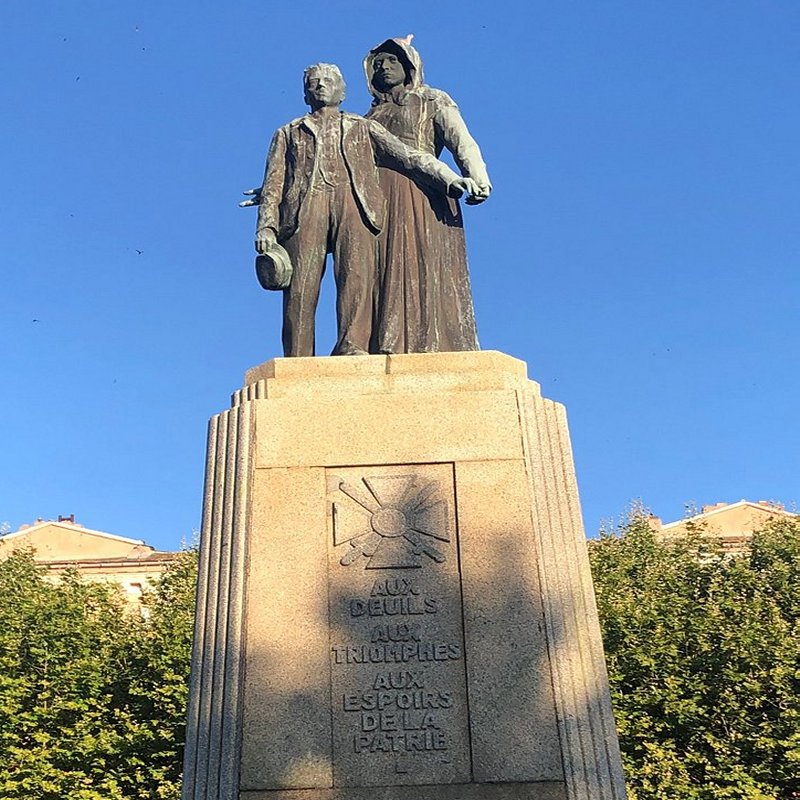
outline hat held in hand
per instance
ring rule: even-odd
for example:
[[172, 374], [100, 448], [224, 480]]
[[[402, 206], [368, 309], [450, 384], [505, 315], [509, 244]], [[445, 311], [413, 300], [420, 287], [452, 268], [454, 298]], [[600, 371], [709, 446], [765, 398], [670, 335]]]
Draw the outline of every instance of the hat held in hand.
[[258, 255], [256, 259], [256, 275], [261, 286], [267, 290], [282, 290], [288, 287], [292, 277], [293, 269], [289, 255], [281, 245], [275, 243], [270, 246], [266, 254]]

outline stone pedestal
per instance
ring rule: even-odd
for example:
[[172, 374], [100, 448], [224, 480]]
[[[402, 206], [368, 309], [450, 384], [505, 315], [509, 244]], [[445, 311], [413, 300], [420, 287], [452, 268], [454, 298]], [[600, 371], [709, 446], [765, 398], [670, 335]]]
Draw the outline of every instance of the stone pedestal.
[[185, 765], [184, 800], [622, 800], [625, 795], [564, 408], [541, 397], [537, 384], [527, 379], [524, 363], [497, 352], [277, 359], [250, 370], [231, 407], [210, 422], [196, 627]]

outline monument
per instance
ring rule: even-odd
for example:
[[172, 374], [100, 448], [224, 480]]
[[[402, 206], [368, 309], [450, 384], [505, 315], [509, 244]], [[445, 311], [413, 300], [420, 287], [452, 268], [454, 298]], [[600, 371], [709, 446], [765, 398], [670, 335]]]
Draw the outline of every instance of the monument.
[[[184, 778], [183, 800], [623, 800], [625, 794], [564, 408], [543, 397], [521, 361], [498, 352], [477, 350], [463, 317], [450, 327], [466, 346], [431, 352], [375, 352], [369, 355], [276, 358], [250, 370], [228, 409], [210, 421]], [[474, 158], [460, 179], [437, 166], [435, 146], [418, 150], [372, 130], [377, 121], [339, 114], [337, 101], [327, 123], [305, 122], [306, 191], [324, 195], [279, 206], [273, 236], [263, 237], [272, 170], [289, 162], [285, 150], [270, 149], [255, 244], [263, 258], [283, 244], [293, 267], [290, 282], [329, 251], [336, 257], [336, 209], [358, 207], [362, 227], [369, 218], [358, 187], [423, 196], [467, 193], [472, 204], [486, 199], [491, 187]], [[407, 81], [410, 105], [454, 124], [454, 105], [420, 83], [407, 40], [387, 40], [368, 56], [368, 78], [388, 64], [378, 81], [382, 92]], [[391, 218], [373, 226], [374, 285], [363, 284], [374, 301], [368, 324], [371, 350], [392, 290], [385, 272], [406, 268], [380, 254], [388, 228], [407, 223], [414, 210], [396, 198], [387, 205]], [[346, 127], [360, 132], [361, 145], [389, 142], [393, 167], [374, 149], [375, 159], [347, 160]], [[322, 204], [333, 222], [324, 241], [311, 238], [315, 262], [291, 236], [318, 223]], [[409, 313], [393, 331], [406, 331], [394, 341], [438, 347]], [[409, 268], [417, 274], [452, 263], [427, 253]], [[347, 329], [347, 294], [340, 292], [339, 345]], [[275, 195], [285, 199], [293, 184], [285, 171]], [[281, 231], [290, 205], [297, 229], [287, 235]], [[343, 257], [338, 272], [366, 269]], [[430, 247], [454, 252], [434, 235]], [[376, 167], [398, 173], [376, 177]]]
[[384, 227], [386, 200], [378, 179], [377, 162], [393, 164], [392, 174], [414, 177], [441, 205], [449, 194], [457, 198], [467, 190], [479, 196], [480, 188], [469, 178], [461, 178], [429, 152], [409, 147], [377, 122], [338, 110], [346, 89], [338, 66], [320, 63], [307, 68], [304, 74], [305, 99], [312, 112], [278, 129], [270, 146], [263, 184], [257, 195], [259, 210], [255, 245], [261, 256], [269, 256], [279, 244], [294, 265], [290, 285], [284, 287], [283, 342], [285, 356], [313, 356], [315, 352], [315, 312], [327, 254], [332, 254], [337, 290], [338, 339], [333, 355], [363, 355], [373, 351], [373, 320], [376, 300], [378, 236]]

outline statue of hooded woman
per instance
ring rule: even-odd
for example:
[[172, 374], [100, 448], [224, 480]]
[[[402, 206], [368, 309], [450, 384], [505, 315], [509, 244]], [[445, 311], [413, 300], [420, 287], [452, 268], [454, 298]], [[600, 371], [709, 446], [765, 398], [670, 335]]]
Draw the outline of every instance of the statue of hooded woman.
[[[371, 352], [386, 353], [442, 352], [478, 350], [478, 345], [468, 269], [462, 215], [458, 201], [438, 193], [393, 169], [390, 161], [379, 162], [379, 178], [387, 203], [386, 223], [379, 240], [378, 300]], [[422, 60], [408, 38], [389, 39], [369, 51], [364, 63], [368, 86], [375, 100], [366, 116], [378, 122], [407, 145], [438, 156], [446, 147], [463, 176], [474, 180], [480, 191], [469, 199], [473, 205], [487, 199], [492, 187], [478, 145], [470, 134], [453, 100], [444, 92], [424, 84]]]

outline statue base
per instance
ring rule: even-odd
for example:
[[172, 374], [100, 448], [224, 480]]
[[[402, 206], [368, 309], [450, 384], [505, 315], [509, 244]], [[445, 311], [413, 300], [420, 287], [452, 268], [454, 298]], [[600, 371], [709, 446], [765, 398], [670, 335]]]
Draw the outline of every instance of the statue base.
[[210, 422], [196, 623], [185, 760], [183, 800], [621, 800], [625, 795], [564, 408], [540, 395], [538, 385], [527, 379], [525, 363], [498, 352], [478, 352], [273, 360], [250, 370], [230, 409]]

